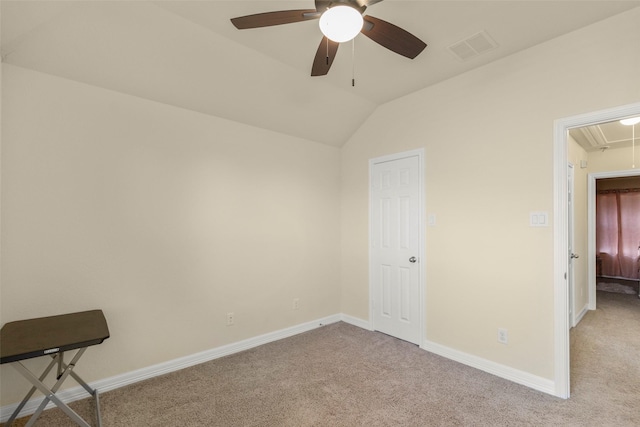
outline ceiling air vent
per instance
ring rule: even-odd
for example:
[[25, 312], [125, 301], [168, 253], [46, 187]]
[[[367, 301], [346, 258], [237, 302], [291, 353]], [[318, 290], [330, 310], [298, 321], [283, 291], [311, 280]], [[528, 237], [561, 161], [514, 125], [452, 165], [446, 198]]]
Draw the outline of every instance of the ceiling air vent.
[[462, 61], [468, 60], [489, 51], [495, 49], [498, 45], [485, 31], [481, 31], [458, 42], [448, 47], [449, 51], [458, 59]]

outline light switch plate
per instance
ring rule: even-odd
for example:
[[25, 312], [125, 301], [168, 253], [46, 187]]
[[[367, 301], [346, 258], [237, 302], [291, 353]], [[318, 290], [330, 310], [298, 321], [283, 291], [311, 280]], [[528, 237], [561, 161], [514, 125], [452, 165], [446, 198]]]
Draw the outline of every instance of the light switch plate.
[[535, 227], [545, 227], [549, 225], [548, 214], [548, 212], [544, 211], [538, 211], [536, 212], [530, 212], [530, 226]]

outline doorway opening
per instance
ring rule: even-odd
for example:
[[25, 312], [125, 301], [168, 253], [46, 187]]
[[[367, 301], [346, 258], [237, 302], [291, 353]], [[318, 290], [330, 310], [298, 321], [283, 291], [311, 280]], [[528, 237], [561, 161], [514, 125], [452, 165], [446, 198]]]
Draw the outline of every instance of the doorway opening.
[[555, 395], [562, 398], [570, 398], [570, 337], [569, 332], [571, 325], [569, 318], [569, 288], [567, 280], [567, 274], [569, 270], [568, 242], [569, 236], [567, 175], [568, 171], [568, 134], [571, 129], [599, 124], [634, 116], [640, 116], [640, 103], [628, 105], [594, 112], [557, 120], [554, 124], [554, 292], [554, 357], [555, 373], [554, 377]]
[[[622, 187], [628, 187], [639, 188], [640, 176], [640, 169], [632, 169], [630, 170], [617, 170], [607, 171], [589, 174], [588, 213], [589, 263], [588, 267], [589, 279], [589, 309], [594, 310], [597, 306], [597, 299], [598, 277], [617, 276], [617, 272], [606, 271], [608, 266], [606, 264], [607, 260], [603, 260], [598, 252], [596, 235], [597, 223], [597, 215], [596, 204], [598, 184], [603, 184], [602, 188], [607, 189], [606, 182], [618, 181], [622, 183]], [[631, 252], [637, 251], [637, 253], [633, 253], [632, 257], [637, 259], [632, 260], [632, 265], [623, 266], [623, 270], [633, 270], [634, 275], [626, 281], [624, 276], [630, 276], [629, 271], [621, 272], [622, 279], [617, 281], [627, 285], [631, 284], [635, 294], [640, 297], [640, 277], [637, 277], [640, 266], [640, 241], [635, 238], [631, 245]], [[640, 218], [640, 214], [635, 211], [631, 214], [637, 218]]]

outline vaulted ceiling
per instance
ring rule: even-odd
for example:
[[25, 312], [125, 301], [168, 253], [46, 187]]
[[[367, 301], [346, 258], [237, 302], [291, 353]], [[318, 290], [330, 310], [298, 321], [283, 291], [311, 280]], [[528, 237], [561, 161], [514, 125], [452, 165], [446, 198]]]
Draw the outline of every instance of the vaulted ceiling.
[[[341, 146], [379, 105], [551, 39], [640, 5], [637, 0], [570, 0], [566, 1], [536, 0], [489, 1], [479, 0], [408, 1], [386, 0], [371, 6], [365, 13], [402, 27], [427, 43], [428, 47], [414, 60], [395, 54], [360, 34], [354, 41], [341, 44], [328, 76], [310, 77], [311, 65], [321, 38], [317, 20], [249, 30], [236, 30], [229, 18], [263, 12], [292, 9], [314, 9], [313, 0], [281, 1], [264, 0], [248, 1], [187, 0], [165, 1], [14, 1], [2, 0], [0, 4], [1, 24], [1, 52], [3, 62], [120, 92], [335, 146]], [[494, 44], [484, 52], [466, 59], [458, 58], [450, 47], [480, 33]]]

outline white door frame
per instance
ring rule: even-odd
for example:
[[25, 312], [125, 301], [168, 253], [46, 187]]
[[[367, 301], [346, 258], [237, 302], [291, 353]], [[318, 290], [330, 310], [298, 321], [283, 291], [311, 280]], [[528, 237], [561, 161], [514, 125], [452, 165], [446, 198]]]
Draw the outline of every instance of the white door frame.
[[627, 105], [561, 119], [554, 120], [554, 363], [555, 369], [554, 373], [555, 395], [562, 398], [568, 398], [570, 394], [570, 348], [568, 302], [568, 288], [566, 278], [568, 267], [568, 231], [567, 178], [568, 169], [567, 137], [568, 129], [587, 126], [631, 116], [640, 115], [640, 102]]
[[419, 285], [419, 301], [420, 342], [419, 346], [423, 349], [426, 338], [426, 285], [425, 266], [426, 262], [425, 255], [425, 232], [426, 228], [425, 215], [425, 169], [424, 148], [412, 150], [379, 157], [369, 160], [369, 202], [368, 206], [369, 212], [369, 256], [369, 317], [371, 330], [375, 330], [373, 300], [374, 292], [373, 271], [372, 236], [371, 199], [373, 166], [378, 163], [392, 161], [417, 156], [419, 161], [419, 187], [418, 191], [419, 197], [418, 203], [419, 215], [419, 239], [418, 243], [419, 247], [418, 252], [419, 275], [418, 279]]
[[[575, 248], [575, 206], [574, 202], [575, 194], [575, 171], [574, 166], [570, 161], [567, 166], [567, 191], [571, 190], [571, 203], [568, 207], [568, 224], [567, 228], [569, 248], [567, 254], [571, 257]], [[575, 262], [571, 261], [569, 262], [568, 273], [569, 299], [568, 306], [570, 327], [576, 326], [575, 311]], [[572, 188], [568, 188], [570, 184]]]
[[640, 176], [640, 169], [631, 169], [627, 170], [618, 170], [601, 172], [588, 174], [588, 261], [587, 265], [588, 271], [588, 306], [589, 310], [596, 310], [596, 276], [595, 272], [596, 268], [595, 264], [596, 250], [596, 180], [598, 179]]

